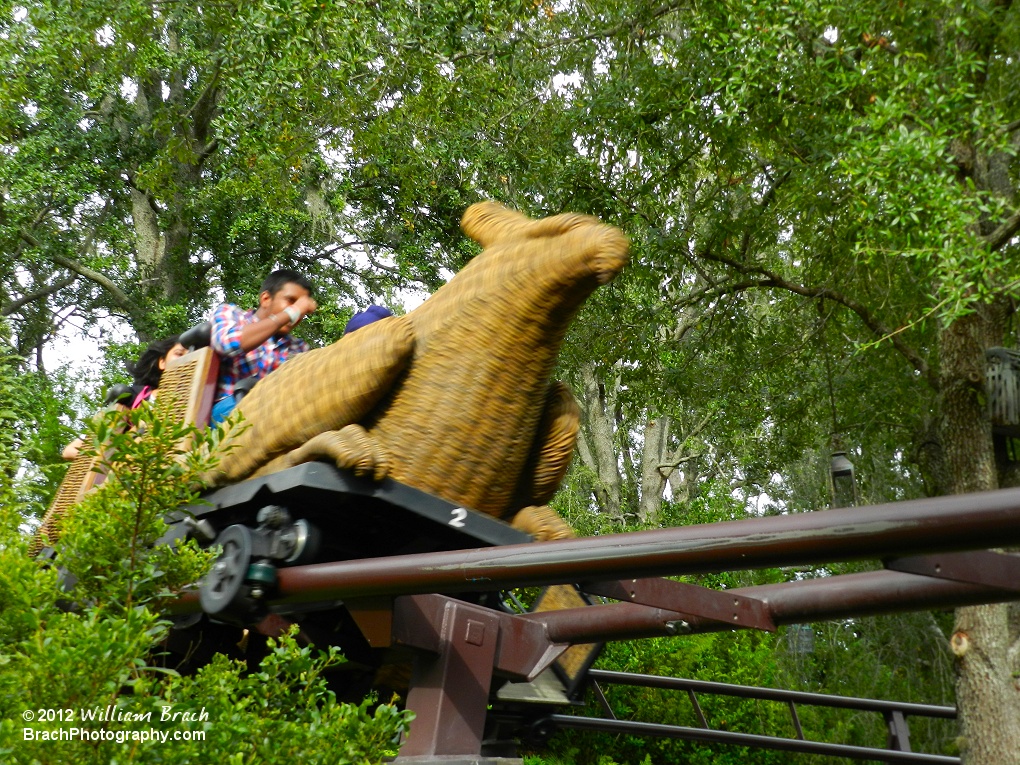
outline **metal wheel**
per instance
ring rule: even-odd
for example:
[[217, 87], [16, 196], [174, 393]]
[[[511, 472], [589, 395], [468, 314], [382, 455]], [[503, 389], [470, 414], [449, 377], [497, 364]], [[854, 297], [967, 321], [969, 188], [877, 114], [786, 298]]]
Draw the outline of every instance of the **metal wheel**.
[[250, 530], [244, 526], [235, 524], [224, 529], [218, 536], [215, 543], [222, 547], [222, 552], [203, 581], [200, 587], [200, 602], [205, 612], [214, 615], [236, 610], [247, 611], [247, 588], [245, 582], [252, 554], [252, 539]]
[[305, 519], [299, 519], [286, 534], [286, 540], [291, 550], [290, 554], [284, 559], [284, 564], [308, 563], [314, 558], [320, 547], [321, 535], [318, 529]]

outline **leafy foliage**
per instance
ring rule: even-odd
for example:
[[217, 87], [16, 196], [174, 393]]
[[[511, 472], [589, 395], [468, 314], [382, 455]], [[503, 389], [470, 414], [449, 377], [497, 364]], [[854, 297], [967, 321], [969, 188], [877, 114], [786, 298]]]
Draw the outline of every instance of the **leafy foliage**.
[[[862, 503], [943, 493], [952, 487], [945, 451], [979, 452], [958, 433], [940, 433], [946, 379], [979, 377], [984, 346], [1017, 343], [1013, 296], [1018, 280], [1017, 148], [1020, 144], [1020, 7], [1015, 3], [864, 0], [858, 2], [733, 0], [707, 5], [600, 2], [281, 3], [267, 2], [205, 6], [90, 3], [2, 6], [0, 115], [0, 305], [14, 320], [18, 356], [45, 345], [64, 323], [117, 314], [144, 336], [180, 329], [207, 309], [214, 293], [249, 303], [259, 277], [273, 265], [299, 265], [315, 275], [325, 308], [305, 325], [312, 340], [334, 340], [354, 303], [377, 296], [396, 303], [404, 286], [435, 287], [476, 252], [455, 230], [462, 208], [480, 196], [501, 199], [534, 215], [578, 209], [623, 227], [632, 239], [633, 262], [623, 276], [588, 303], [568, 338], [561, 373], [575, 384], [587, 373], [608, 442], [606, 459], [576, 464], [556, 504], [583, 534], [775, 512], [817, 511], [831, 503], [826, 476], [831, 452], [845, 449], [856, 465]], [[818, 645], [830, 650], [817, 682], [872, 692], [874, 678], [897, 678], [896, 662], [910, 668], [901, 690], [944, 697], [944, 665], [936, 661], [948, 624], [941, 614], [920, 626], [907, 617], [879, 628], [831, 625]], [[945, 355], [947, 330], [976, 315], [993, 317], [963, 370]], [[918, 636], [895, 657], [871, 634]], [[654, 424], [662, 424], [662, 449], [649, 449]], [[54, 472], [39, 449], [35, 476]], [[608, 503], [610, 471], [619, 484], [615, 504]]]
[[[26, 555], [27, 539], [18, 528], [19, 516], [5, 503], [0, 542], [0, 750], [5, 762], [184, 763], [203, 761], [284, 763], [295, 761], [363, 764], [379, 762], [394, 749], [409, 717], [394, 706], [367, 699], [359, 705], [340, 703], [328, 688], [323, 672], [343, 660], [334, 650], [318, 654], [288, 633], [273, 642], [258, 668], [220, 656], [190, 677], [155, 662], [171, 623], [158, 612], [165, 598], [203, 575], [215, 553], [187, 544], [153, 544], [166, 531], [163, 514], [194, 500], [197, 477], [213, 463], [209, 452], [220, 432], [176, 425], [164, 402], [127, 413], [112, 413], [98, 423], [95, 434], [103, 445], [108, 479], [69, 514], [56, 547], [60, 567], [42, 565]], [[30, 718], [45, 709], [59, 710], [59, 716]], [[26, 738], [26, 727], [37, 733]]]
[[74, 592], [83, 601], [102, 600], [108, 609], [119, 603], [127, 611], [140, 604], [150, 604], [157, 595], [174, 593], [202, 576], [215, 555], [199, 549], [193, 540], [171, 546], [155, 544], [167, 529], [163, 515], [172, 508], [197, 502], [201, 475], [212, 466], [220, 431], [175, 423], [172, 413], [173, 403], [162, 397], [152, 406], [140, 407], [128, 412], [112, 411], [95, 421], [94, 443], [102, 444], [103, 456], [100, 463], [106, 478], [98, 489], [90, 493], [61, 519], [59, 556], [62, 567], [78, 579]]

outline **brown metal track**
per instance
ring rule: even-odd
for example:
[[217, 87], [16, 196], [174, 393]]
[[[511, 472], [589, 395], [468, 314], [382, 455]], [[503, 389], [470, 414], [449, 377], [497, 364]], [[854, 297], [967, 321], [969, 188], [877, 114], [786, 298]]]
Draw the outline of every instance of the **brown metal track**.
[[513, 587], [725, 571], [926, 554], [957, 550], [972, 550], [1020, 543], [1020, 488], [859, 507], [577, 539], [489, 548], [333, 562], [281, 569], [275, 603], [298, 603], [383, 595], [488, 591]]

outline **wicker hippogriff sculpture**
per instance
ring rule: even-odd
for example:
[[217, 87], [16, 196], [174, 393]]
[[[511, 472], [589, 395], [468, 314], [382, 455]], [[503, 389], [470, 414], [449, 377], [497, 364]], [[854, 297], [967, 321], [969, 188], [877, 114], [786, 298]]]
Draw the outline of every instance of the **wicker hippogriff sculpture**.
[[562, 340], [573, 317], [591, 292], [613, 279], [627, 261], [628, 243], [622, 232], [588, 216], [567, 213], [535, 221], [490, 201], [472, 205], [462, 218], [463, 231], [483, 246], [483, 252], [419, 307], [404, 316], [382, 319], [330, 345], [295, 357], [259, 383], [239, 406], [248, 427], [233, 437], [210, 484], [220, 485], [266, 474], [312, 460], [326, 460], [363, 476], [388, 477], [453, 502], [503, 519], [540, 540], [574, 536], [569, 528], [547, 505], [568, 468], [579, 426], [579, 408], [566, 386], [550, 378]]

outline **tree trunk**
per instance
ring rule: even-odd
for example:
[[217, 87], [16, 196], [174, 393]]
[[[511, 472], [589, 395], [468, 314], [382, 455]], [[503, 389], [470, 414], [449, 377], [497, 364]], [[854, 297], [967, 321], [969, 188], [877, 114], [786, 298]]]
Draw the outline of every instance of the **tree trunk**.
[[605, 386], [598, 381], [591, 365], [585, 364], [580, 373], [582, 389], [580, 399], [583, 416], [578, 444], [581, 461], [596, 475], [596, 483], [592, 490], [601, 513], [617, 521], [623, 522], [622, 495], [622, 486], [616, 450], [614, 446], [615, 396], [607, 394]]
[[[957, 695], [962, 735], [961, 752], [965, 765], [1020, 765], [1020, 693], [1011, 674], [1008, 609], [1005, 604], [958, 608], [951, 646], [956, 659]], [[988, 306], [953, 322], [940, 333], [941, 432], [949, 487], [953, 493], [993, 490], [998, 486], [991, 428], [984, 406], [984, 350], [1001, 338], [1002, 322], [996, 320], [999, 312]]]
[[161, 232], [157, 215], [149, 195], [134, 187], [130, 187], [130, 192], [132, 207], [132, 214], [136, 243], [136, 256], [141, 272], [148, 278], [157, 271], [164, 255], [165, 241]]
[[640, 492], [638, 504], [638, 518], [641, 523], [656, 523], [666, 484], [666, 476], [659, 467], [664, 463], [668, 446], [670, 418], [664, 415], [647, 421], [644, 430], [644, 442], [642, 447]]

